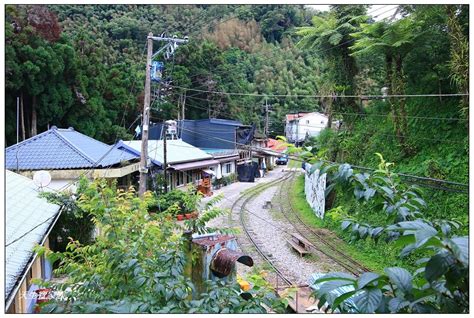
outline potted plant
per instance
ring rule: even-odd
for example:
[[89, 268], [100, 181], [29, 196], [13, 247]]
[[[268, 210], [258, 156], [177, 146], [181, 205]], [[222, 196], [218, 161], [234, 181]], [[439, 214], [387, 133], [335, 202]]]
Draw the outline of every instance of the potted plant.
[[195, 189], [191, 188], [189, 188], [185, 193], [183, 197], [183, 209], [187, 220], [193, 217], [193, 213], [197, 211], [198, 203], [200, 200], [202, 195], [198, 192], [196, 193]]
[[166, 211], [166, 213], [168, 213], [173, 216], [176, 216], [177, 220], [180, 221], [184, 219], [184, 215], [181, 213], [181, 209], [179, 207], [178, 203], [176, 202], [170, 206]]

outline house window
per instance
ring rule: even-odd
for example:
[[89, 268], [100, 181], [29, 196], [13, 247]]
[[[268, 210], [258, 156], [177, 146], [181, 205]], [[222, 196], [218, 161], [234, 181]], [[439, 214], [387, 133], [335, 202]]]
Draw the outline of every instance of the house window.
[[183, 172], [179, 171], [177, 175], [177, 186], [179, 186], [183, 185], [183, 181], [184, 177]]
[[192, 171], [188, 171], [187, 173], [186, 171], [186, 183], [188, 184], [193, 182], [193, 173]]
[[226, 174], [230, 174], [231, 172], [231, 167], [232, 169], [231, 164], [232, 163], [227, 163], [225, 166], [225, 172]]
[[46, 260], [43, 254], [40, 259], [41, 269], [41, 278], [44, 279], [46, 278], [45, 268], [45, 264]]
[[32, 267], [31, 266], [26, 276], [26, 280], [27, 288], [25, 289], [29, 290], [32, 284], [31, 281], [33, 277]]

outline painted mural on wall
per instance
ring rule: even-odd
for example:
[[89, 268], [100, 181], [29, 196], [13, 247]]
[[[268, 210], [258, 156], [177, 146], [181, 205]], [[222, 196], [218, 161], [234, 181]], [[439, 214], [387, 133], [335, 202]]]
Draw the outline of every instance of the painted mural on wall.
[[326, 173], [320, 175], [320, 170], [317, 170], [310, 174], [311, 165], [306, 162], [304, 167], [305, 171], [305, 191], [306, 199], [308, 203], [319, 218], [324, 218], [325, 208], [325, 201], [326, 179]]

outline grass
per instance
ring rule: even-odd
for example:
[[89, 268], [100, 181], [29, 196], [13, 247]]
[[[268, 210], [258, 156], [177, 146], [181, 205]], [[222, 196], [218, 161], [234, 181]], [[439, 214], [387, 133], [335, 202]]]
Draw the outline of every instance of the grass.
[[336, 244], [342, 252], [351, 256], [352, 258], [375, 272], [382, 273], [385, 267], [396, 266], [402, 265], [406, 267], [405, 262], [397, 257], [398, 253], [398, 249], [384, 242], [375, 243], [373, 240], [363, 240], [352, 243], [348, 242], [348, 237], [340, 228], [339, 222], [332, 222], [318, 218], [309, 205], [306, 200], [304, 192], [304, 175], [297, 177], [290, 190], [293, 203], [295, 209], [305, 224], [316, 229], [327, 229], [334, 233], [339, 239], [328, 236], [324, 238]]
[[290, 159], [287, 165], [288, 168], [299, 168], [301, 166], [301, 162], [293, 160], [294, 159]]

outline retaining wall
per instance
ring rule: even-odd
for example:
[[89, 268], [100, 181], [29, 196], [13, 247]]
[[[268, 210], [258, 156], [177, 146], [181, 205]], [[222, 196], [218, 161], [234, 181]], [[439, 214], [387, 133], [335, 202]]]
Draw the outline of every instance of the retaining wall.
[[316, 216], [320, 218], [324, 218], [325, 208], [325, 201], [326, 179], [326, 173], [320, 175], [320, 170], [317, 170], [310, 174], [311, 165], [306, 162], [304, 166], [305, 174], [305, 192], [306, 200], [313, 210]]

